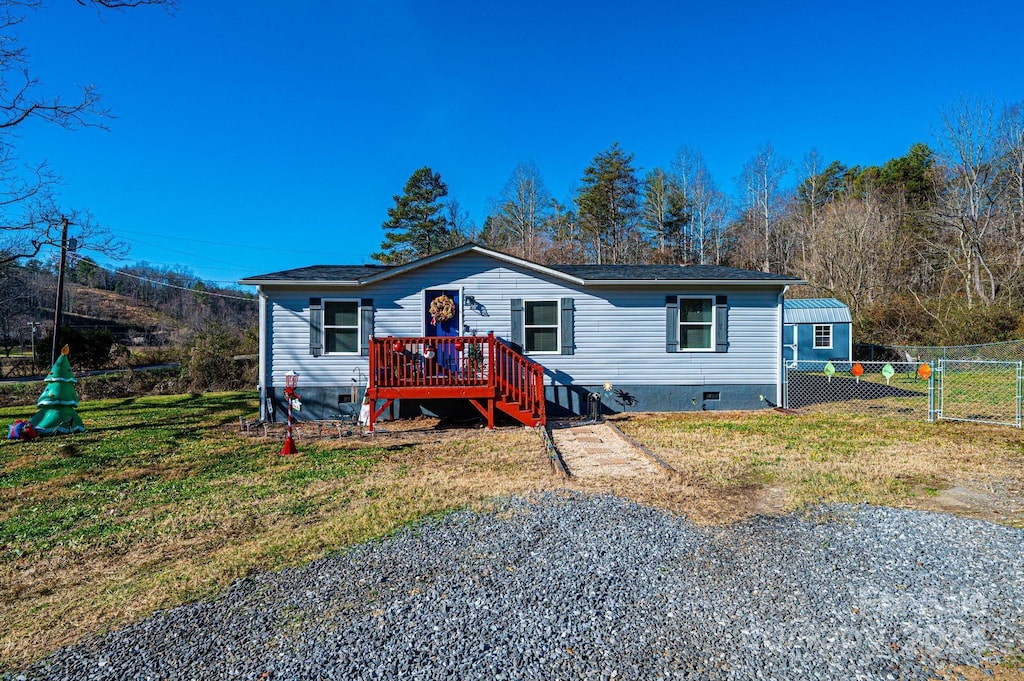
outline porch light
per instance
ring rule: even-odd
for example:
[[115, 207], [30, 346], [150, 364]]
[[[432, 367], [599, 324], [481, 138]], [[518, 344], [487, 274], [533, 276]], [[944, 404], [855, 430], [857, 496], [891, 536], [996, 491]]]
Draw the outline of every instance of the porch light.
[[464, 296], [464, 307], [471, 308], [475, 308], [477, 304], [475, 296], [471, 295]]

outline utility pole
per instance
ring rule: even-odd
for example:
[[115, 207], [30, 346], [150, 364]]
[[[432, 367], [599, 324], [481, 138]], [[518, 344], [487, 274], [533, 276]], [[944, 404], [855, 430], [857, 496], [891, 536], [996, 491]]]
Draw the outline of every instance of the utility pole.
[[67, 245], [67, 238], [69, 222], [67, 217], [62, 217], [61, 250], [58, 271], [56, 299], [54, 318], [54, 325], [52, 337], [51, 360], [51, 367], [56, 361], [59, 350], [59, 333], [62, 322], [62, 317], [63, 295]]
[[36, 346], [35, 342], [36, 334], [39, 323], [34, 321], [27, 323], [31, 330], [31, 337], [32, 359], [32, 366], [35, 367], [37, 361], [36, 354]]

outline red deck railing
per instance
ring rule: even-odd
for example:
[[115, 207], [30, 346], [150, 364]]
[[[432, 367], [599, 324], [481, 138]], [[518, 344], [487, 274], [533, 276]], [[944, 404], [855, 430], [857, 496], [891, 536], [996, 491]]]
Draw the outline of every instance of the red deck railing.
[[[486, 411], [478, 402], [473, 403], [488, 415], [489, 425], [493, 427], [493, 407], [498, 408], [530, 426], [545, 422], [545, 408], [543, 368], [520, 354], [492, 334], [487, 336], [433, 337], [373, 337], [369, 349], [369, 378], [368, 392], [371, 398], [390, 400], [403, 397], [417, 399], [457, 398], [482, 399], [488, 404]], [[382, 412], [382, 407], [372, 418]]]

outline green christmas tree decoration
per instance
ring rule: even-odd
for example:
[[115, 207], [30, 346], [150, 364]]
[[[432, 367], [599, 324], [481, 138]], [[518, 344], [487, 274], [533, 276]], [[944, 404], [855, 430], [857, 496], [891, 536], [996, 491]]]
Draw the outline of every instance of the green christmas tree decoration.
[[47, 384], [37, 402], [38, 413], [29, 420], [39, 433], [45, 435], [57, 433], [66, 434], [85, 431], [85, 427], [76, 409], [80, 405], [75, 385], [77, 381], [72, 372], [68, 358], [69, 348], [65, 344], [60, 356], [52, 367], [48, 376], [44, 379]]

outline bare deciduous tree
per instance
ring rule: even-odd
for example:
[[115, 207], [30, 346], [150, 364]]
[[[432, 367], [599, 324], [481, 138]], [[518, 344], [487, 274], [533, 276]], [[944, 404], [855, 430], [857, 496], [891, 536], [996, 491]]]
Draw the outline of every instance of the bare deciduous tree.
[[[18, 41], [17, 30], [29, 12], [41, 6], [41, 0], [0, 0], [0, 263], [35, 257], [46, 245], [59, 245], [60, 229], [54, 230], [55, 217], [70, 212], [59, 207], [53, 190], [59, 178], [44, 162], [23, 171], [15, 152], [16, 139], [13, 133], [27, 122], [35, 120], [67, 129], [75, 129], [89, 126], [102, 127], [109, 113], [102, 107], [97, 89], [91, 85], [83, 87], [72, 99], [45, 92], [36, 76], [31, 73], [26, 48]], [[106, 9], [120, 9], [145, 5], [173, 6], [175, 0], [77, 0], [80, 5]], [[104, 251], [114, 245], [92, 222], [84, 235], [94, 250]], [[101, 235], [98, 241], [92, 238]]]
[[745, 164], [741, 178], [741, 185], [746, 201], [744, 218], [750, 230], [758, 234], [761, 248], [761, 269], [766, 272], [771, 272], [773, 258], [784, 272], [787, 252], [785, 240], [781, 230], [784, 223], [782, 216], [784, 202], [780, 186], [791, 165], [788, 160], [778, 156], [772, 144], [768, 143], [758, 149], [757, 154]]
[[700, 152], [683, 146], [677, 153], [673, 166], [676, 174], [678, 187], [685, 198], [686, 217], [684, 229], [691, 247], [691, 261], [703, 264], [711, 262], [721, 264], [725, 254], [725, 222], [730, 206], [728, 199], [715, 183]]

